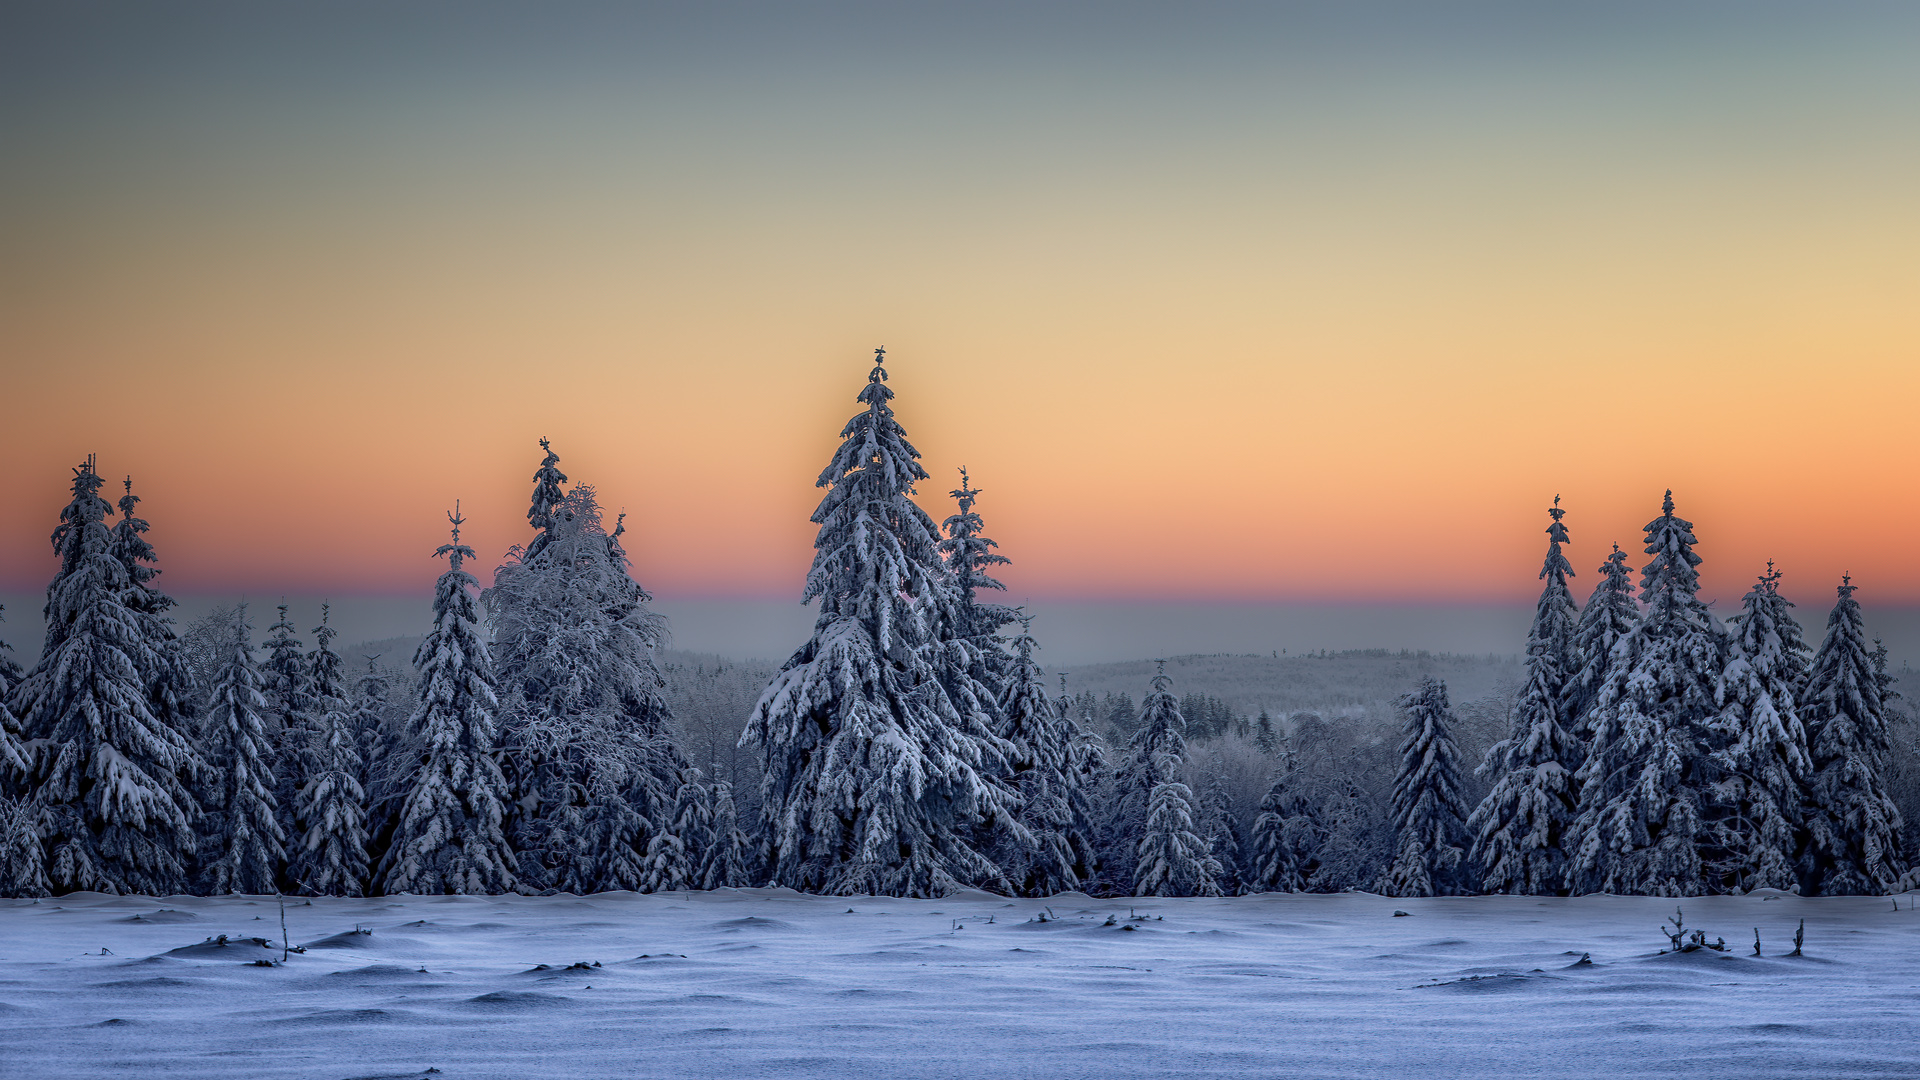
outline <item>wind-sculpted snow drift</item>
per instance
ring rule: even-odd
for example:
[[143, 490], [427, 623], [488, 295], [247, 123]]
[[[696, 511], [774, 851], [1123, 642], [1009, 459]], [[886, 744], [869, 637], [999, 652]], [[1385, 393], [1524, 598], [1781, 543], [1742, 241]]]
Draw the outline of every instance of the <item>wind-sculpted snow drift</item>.
[[[285, 909], [291, 939], [306, 949], [281, 963], [279, 910], [273, 898], [115, 897], [83, 892], [53, 899], [0, 901], [0, 1075], [42, 1078], [125, 1076], [343, 1078], [435, 1075], [459, 1078], [646, 1076], [781, 1077], [1807, 1077], [1920, 1075], [1920, 918], [1914, 896], [1804, 899], [1776, 894], [1682, 900], [1686, 925], [1727, 941], [1728, 951], [1661, 952], [1674, 900], [1623, 897], [1386, 899], [1360, 893], [1106, 902], [1071, 893], [1036, 902], [976, 893], [936, 900], [822, 897], [765, 889], [691, 893], [319, 899]], [[1805, 956], [1788, 956], [1799, 921], [1806, 924]]]

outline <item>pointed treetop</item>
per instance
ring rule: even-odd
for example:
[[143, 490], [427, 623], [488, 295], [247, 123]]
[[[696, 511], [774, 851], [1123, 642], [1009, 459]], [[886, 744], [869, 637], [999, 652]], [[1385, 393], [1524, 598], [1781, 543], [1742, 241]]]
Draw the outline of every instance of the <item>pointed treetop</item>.
[[1663, 516], [1672, 517], [1675, 509], [1672, 490], [1667, 488], [1663, 502]]
[[331, 642], [339, 633], [330, 626], [330, 602], [323, 600], [322, 611], [322, 625], [312, 631], [315, 636], [319, 650], [324, 652], [329, 649]]
[[979, 494], [984, 492], [980, 489], [971, 488], [967, 467], [961, 466], [958, 470], [962, 478], [962, 485], [949, 493], [956, 500], [961, 513], [965, 514], [970, 512]]
[[534, 475], [536, 486], [527, 515], [529, 525], [543, 533], [534, 539], [527, 556], [534, 555], [549, 542], [547, 534], [551, 533], [554, 523], [554, 509], [566, 498], [561, 486], [567, 482], [567, 476], [556, 467], [560, 459], [552, 450], [548, 439], [543, 436], [538, 440], [544, 456]]
[[456, 499], [456, 509], [447, 515], [452, 526], [451, 530], [452, 542], [440, 546], [434, 553], [435, 557], [448, 556], [450, 561], [449, 572], [458, 572], [464, 560], [476, 558], [476, 552], [469, 546], [459, 542], [460, 527], [466, 520], [460, 513], [460, 502]]
[[1557, 574], [1562, 578], [1575, 576], [1574, 571], [1560, 549], [1562, 544], [1570, 543], [1570, 536], [1562, 520], [1566, 511], [1559, 506], [1560, 496], [1556, 494], [1553, 505], [1548, 511], [1552, 520], [1546, 531], [1550, 541], [1548, 554], [1538, 578], [1544, 580]]
[[1843, 579], [1841, 587], [1842, 595], [1849, 595], [1856, 587], [1850, 586], [1850, 572], [1843, 571]]

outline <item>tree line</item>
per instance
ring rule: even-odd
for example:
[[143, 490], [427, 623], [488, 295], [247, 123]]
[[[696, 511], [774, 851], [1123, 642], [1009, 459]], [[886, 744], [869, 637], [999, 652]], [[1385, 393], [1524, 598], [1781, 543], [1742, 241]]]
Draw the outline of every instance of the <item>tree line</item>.
[[[1370, 782], [1338, 717], [1242, 715], [1204, 692], [1177, 696], [1162, 664], [1137, 709], [1126, 695], [1071, 695], [1042, 670], [1030, 612], [993, 601], [1006, 558], [988, 535], [965, 469], [939, 526], [911, 497], [928, 476], [896, 416], [881, 351], [819, 482], [815, 555], [802, 595], [817, 611], [811, 635], [769, 678], [717, 661], [670, 683], [657, 657], [667, 629], [629, 568], [623, 515], [608, 525], [591, 485], [570, 483], [545, 439], [526, 518], [533, 538], [510, 551], [483, 589], [455, 507], [428, 633], [404, 675], [375, 667], [348, 673], [324, 611], [308, 650], [283, 605], [258, 648], [245, 606], [176, 631], [130, 479], [114, 513], [93, 458], [79, 466], [52, 542], [61, 563], [48, 589], [46, 643], [30, 671], [0, 656], [0, 892], [372, 894], [641, 891], [780, 885], [808, 892], [934, 896], [969, 887], [1011, 894], [1200, 895], [1367, 887], [1397, 895], [1606, 892], [1681, 895], [1772, 887], [1811, 893], [1874, 893], [1912, 886], [1889, 782], [1886, 650], [1868, 644], [1851, 580], [1844, 580], [1819, 651], [1807, 646], [1771, 567], [1724, 623], [1699, 598], [1693, 530], [1668, 501], [1646, 530], [1647, 563], [1637, 585], [1617, 545], [1584, 609], [1571, 599], [1563, 509], [1551, 508], [1543, 591], [1527, 643], [1526, 680], [1476, 774], [1487, 794], [1469, 810], [1446, 685], [1429, 677], [1398, 701], [1404, 728], [1390, 787]], [[1189, 739], [1251, 747], [1265, 794], [1243, 807], [1219, 752], [1196, 761]], [[743, 725], [705, 721], [676, 733], [675, 711], [733, 710], [752, 700]], [[750, 760], [753, 790], [734, 790]]]

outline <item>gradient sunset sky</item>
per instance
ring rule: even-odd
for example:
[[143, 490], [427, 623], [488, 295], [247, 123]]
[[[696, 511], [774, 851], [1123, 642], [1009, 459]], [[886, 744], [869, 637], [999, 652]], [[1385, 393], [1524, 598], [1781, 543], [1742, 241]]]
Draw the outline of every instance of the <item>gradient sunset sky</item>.
[[132, 472], [173, 592], [421, 593], [456, 497], [485, 561], [519, 540], [541, 435], [628, 520], [639, 578], [662, 596], [796, 596], [811, 553], [814, 487], [880, 343], [887, 346], [899, 414], [935, 479], [920, 494], [937, 518], [964, 463], [1022, 597], [1525, 602], [1534, 595], [1549, 501], [1564, 495], [1582, 599], [1613, 540], [1634, 552], [1667, 487], [1699, 531], [1707, 592], [1731, 604], [1773, 557], [1814, 626], [1845, 569], [1872, 603], [1920, 604], [1920, 6], [1624, 5], [1578, 15], [1551, 5], [1194, 5], [734, 6], [9, 4], [0, 21], [0, 365], [0, 590], [43, 588], [71, 466], [94, 451], [109, 478]]

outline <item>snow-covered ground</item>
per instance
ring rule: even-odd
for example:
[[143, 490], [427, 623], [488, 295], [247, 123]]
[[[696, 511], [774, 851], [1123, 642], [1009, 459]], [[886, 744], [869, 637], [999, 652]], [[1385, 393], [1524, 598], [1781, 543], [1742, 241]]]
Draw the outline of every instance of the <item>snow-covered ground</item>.
[[[1674, 901], [1635, 898], [1394, 900], [1355, 894], [1176, 900], [1114, 903], [1071, 894], [1043, 903], [976, 894], [936, 901], [808, 897], [775, 889], [693, 894], [294, 901], [286, 910], [292, 940], [307, 947], [284, 966], [252, 966], [278, 957], [279, 911], [273, 899], [133, 898], [80, 894], [45, 901], [0, 901], [0, 1077], [18, 1078], [134, 1076], [335, 1078], [420, 1075], [435, 1067], [441, 1077], [1411, 1077], [1920, 1077], [1920, 915], [1911, 898], [1713, 898], [1682, 901], [1687, 924], [1727, 940], [1729, 953], [1657, 954]], [[1799, 919], [1806, 919], [1806, 957], [1785, 957]], [[1750, 955], [1757, 926], [1765, 955]]]

